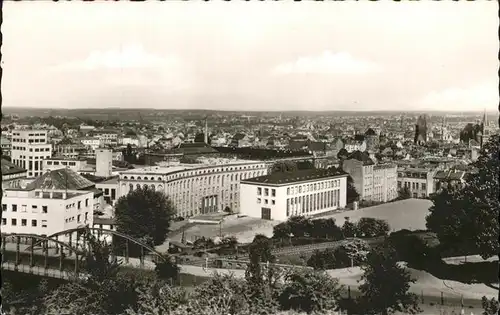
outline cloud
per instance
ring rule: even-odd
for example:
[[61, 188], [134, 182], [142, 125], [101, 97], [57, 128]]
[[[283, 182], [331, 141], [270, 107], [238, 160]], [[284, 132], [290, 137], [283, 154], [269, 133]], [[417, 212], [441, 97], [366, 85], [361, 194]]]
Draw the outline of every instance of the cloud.
[[485, 109], [492, 109], [499, 104], [498, 83], [491, 83], [485, 83], [465, 88], [455, 87], [446, 89], [439, 91], [433, 91], [416, 102], [415, 103], [415, 107], [423, 109], [448, 110], [467, 111], [473, 111]]
[[381, 67], [378, 65], [369, 61], [356, 59], [348, 53], [345, 52], [333, 53], [329, 51], [325, 51], [321, 55], [313, 56], [301, 57], [294, 62], [286, 63], [279, 65], [273, 69], [272, 73], [277, 75], [296, 74], [363, 74], [380, 71]]
[[156, 68], [175, 68], [181, 66], [181, 61], [175, 56], [162, 57], [145, 51], [141, 45], [133, 44], [129, 44], [119, 50], [99, 51], [93, 51], [84, 59], [61, 64], [55, 67], [54, 70], [59, 71], [89, 71], [103, 69], [117, 69]]

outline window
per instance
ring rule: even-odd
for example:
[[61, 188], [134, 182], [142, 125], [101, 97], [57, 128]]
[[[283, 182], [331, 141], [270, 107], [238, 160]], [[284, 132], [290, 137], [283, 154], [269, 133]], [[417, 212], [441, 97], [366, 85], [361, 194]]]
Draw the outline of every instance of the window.
[[257, 203], [260, 204], [261, 202], [261, 198], [257, 198]]
[[81, 214], [77, 215], [77, 222], [80, 223], [81, 219], [81, 215], [79, 215]]
[[264, 194], [265, 196], [269, 196], [269, 189], [267, 188], [264, 189]]
[[21, 225], [24, 226], [28, 225], [27, 224], [27, 220], [26, 219], [22, 219], [21, 221]]
[[37, 227], [37, 220], [32, 220], [31, 223], [32, 228], [33, 227]]
[[268, 199], [265, 199], [264, 202], [266, 204], [268, 204]]
[[6, 218], [2, 218], [2, 225], [6, 225], [7, 221]]
[[88, 197], [85, 201], [85, 206], [88, 207], [89, 205], [89, 201]]
[[287, 195], [290, 195], [290, 188], [287, 188]]
[[16, 226], [17, 224], [17, 219], [11, 219], [11, 224], [12, 226]]
[[17, 212], [17, 206], [18, 205], [14, 204], [12, 206], [12, 212]]
[[271, 204], [274, 205], [275, 205], [275, 200], [273, 200], [275, 199], [271, 200]]
[[42, 206], [42, 213], [47, 213], [47, 206]]
[[27, 212], [27, 206], [26, 205], [22, 205], [21, 212]]
[[7, 205], [6, 204], [2, 204], [2, 211], [6, 211], [7, 209]]
[[276, 197], [276, 189], [272, 189], [271, 191], [271, 195], [272, 197]]
[[38, 212], [38, 208], [37, 205], [32, 205], [32, 211], [33, 213], [37, 213]]
[[258, 187], [257, 190], [257, 195], [260, 195], [258, 196], [262, 195], [262, 188]]
[[421, 186], [422, 190], [426, 190], [426, 183], [422, 183], [422, 188]]

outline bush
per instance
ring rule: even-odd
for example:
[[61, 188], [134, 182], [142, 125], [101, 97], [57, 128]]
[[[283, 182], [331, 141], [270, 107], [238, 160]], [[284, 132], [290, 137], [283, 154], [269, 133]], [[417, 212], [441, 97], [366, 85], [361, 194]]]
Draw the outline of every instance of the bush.
[[303, 311], [308, 313], [315, 312], [319, 312], [336, 309], [340, 298], [341, 287], [337, 280], [322, 272], [307, 270], [299, 270], [287, 276], [280, 295], [279, 300], [281, 308], [285, 310], [291, 310]]
[[382, 236], [386, 236], [390, 230], [389, 224], [384, 220], [377, 219], [373, 218], [362, 218], [357, 222], [357, 227], [359, 231], [363, 237], [368, 238]]
[[307, 262], [307, 266], [313, 267], [316, 270], [322, 270], [335, 269], [337, 265], [336, 263], [335, 252], [333, 249], [327, 249], [323, 251], [316, 250], [311, 256]]

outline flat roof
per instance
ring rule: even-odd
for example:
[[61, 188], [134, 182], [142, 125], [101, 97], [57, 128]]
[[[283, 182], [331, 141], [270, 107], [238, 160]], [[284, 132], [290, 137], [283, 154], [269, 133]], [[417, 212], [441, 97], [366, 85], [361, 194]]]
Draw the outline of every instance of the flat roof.
[[243, 165], [262, 163], [260, 164], [267, 164], [263, 161], [243, 160], [233, 160], [229, 162], [220, 160], [216, 161], [209, 159], [204, 163], [188, 164], [183, 163], [181, 164], [176, 164], [169, 166], [150, 166], [127, 170], [121, 172], [119, 173], [127, 175], [130, 174], [144, 174], [144, 173], [160, 175], [173, 173], [186, 170], [193, 170], [206, 168], [211, 167], [227, 167]]
[[268, 184], [281, 185], [294, 183], [299, 182], [317, 180], [326, 178], [331, 177], [348, 177], [348, 174], [342, 171], [323, 169], [312, 169], [308, 170], [301, 170], [293, 172], [277, 172], [269, 175], [261, 176], [240, 181], [243, 183], [253, 183]]

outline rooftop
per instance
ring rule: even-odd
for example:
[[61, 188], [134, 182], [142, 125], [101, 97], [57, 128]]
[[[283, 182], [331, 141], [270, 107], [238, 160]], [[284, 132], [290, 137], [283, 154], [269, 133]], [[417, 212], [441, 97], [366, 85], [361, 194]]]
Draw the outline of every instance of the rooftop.
[[4, 159], [1, 159], [1, 169], [2, 175], [10, 175], [22, 173], [26, 172], [26, 170], [22, 168], [21, 168], [14, 164]]
[[56, 189], [81, 190], [94, 186], [95, 184], [77, 173], [69, 169], [65, 168], [61, 168], [47, 172], [35, 180], [27, 186], [26, 190], [41, 189], [47, 189], [51, 190]]
[[322, 169], [310, 169], [308, 170], [301, 170], [293, 172], [277, 172], [272, 174], [248, 179], [241, 181], [243, 183], [261, 183], [279, 185], [289, 184], [293, 183], [306, 181], [317, 180], [324, 178], [331, 177], [342, 177], [347, 176], [347, 173], [338, 170]]

